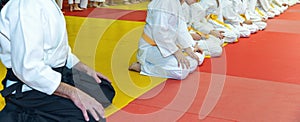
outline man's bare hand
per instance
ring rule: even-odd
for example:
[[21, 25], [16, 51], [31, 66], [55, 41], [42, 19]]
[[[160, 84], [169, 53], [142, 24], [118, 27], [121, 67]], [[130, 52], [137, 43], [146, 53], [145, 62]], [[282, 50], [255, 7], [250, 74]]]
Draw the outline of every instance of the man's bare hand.
[[74, 104], [81, 110], [86, 121], [90, 121], [89, 120], [88, 112], [91, 112], [90, 113], [96, 121], [99, 121], [100, 119], [100, 115], [103, 119], [105, 117], [104, 113], [104, 109], [102, 105], [97, 101], [93, 98], [87, 94], [78, 89], [77, 89], [75, 93], [75, 94], [70, 97]]
[[88, 110], [95, 120], [99, 121], [100, 117], [105, 117], [104, 113], [104, 109], [102, 105], [97, 101], [93, 98], [79, 89], [65, 83], [61, 82], [60, 84], [54, 93], [56, 95], [69, 99], [81, 110], [84, 117], [86, 121], [89, 121]]
[[102, 78], [108, 81], [109, 82], [111, 82], [111, 80], [102, 74], [98, 72], [97, 72], [93, 69], [86, 65], [81, 62], [77, 63], [74, 67], [75, 68], [78, 70], [86, 73], [95, 79], [97, 83], [101, 83], [101, 79], [99, 78]]

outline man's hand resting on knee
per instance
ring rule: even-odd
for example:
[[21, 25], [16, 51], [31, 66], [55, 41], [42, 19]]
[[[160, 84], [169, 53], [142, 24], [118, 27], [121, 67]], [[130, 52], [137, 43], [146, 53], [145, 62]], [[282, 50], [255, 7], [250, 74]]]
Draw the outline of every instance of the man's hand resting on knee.
[[74, 104], [81, 110], [86, 121], [89, 121], [90, 119], [87, 111], [89, 111], [92, 116], [93, 116], [95, 120], [99, 121], [100, 117], [104, 118], [104, 109], [102, 105], [97, 101], [93, 98], [79, 89], [76, 88], [65, 83], [61, 82], [59, 86], [56, 90], [54, 94], [60, 96], [67, 98], [73, 101]]

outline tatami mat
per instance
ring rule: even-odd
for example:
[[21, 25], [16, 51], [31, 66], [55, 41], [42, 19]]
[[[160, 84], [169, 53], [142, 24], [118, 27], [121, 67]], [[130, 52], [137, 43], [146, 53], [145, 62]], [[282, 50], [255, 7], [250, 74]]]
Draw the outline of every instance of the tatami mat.
[[[111, 107], [106, 110], [109, 122], [154, 122], [170, 121], [193, 122], [197, 121], [212, 122], [233, 122], [237, 121], [248, 122], [295, 122], [300, 121], [300, 81], [300, 70], [299, 59], [300, 31], [298, 27], [300, 18], [300, 5], [293, 6], [283, 14], [276, 18], [269, 20], [267, 29], [252, 35], [248, 38], [239, 39], [239, 42], [225, 46], [222, 57], [208, 59], [196, 71], [183, 81], [143, 76], [127, 70], [128, 66], [136, 60], [136, 54], [138, 42], [143, 31], [144, 22], [146, 15], [145, 7], [146, 3], [129, 6], [116, 6], [98, 9], [90, 8], [86, 11], [82, 12], [75, 12], [71, 13], [66, 10], [66, 18], [70, 44], [74, 52], [83, 62], [101, 72], [113, 80], [113, 85], [116, 89], [116, 96]], [[1, 78], [5, 73], [4, 66], [0, 66]]]

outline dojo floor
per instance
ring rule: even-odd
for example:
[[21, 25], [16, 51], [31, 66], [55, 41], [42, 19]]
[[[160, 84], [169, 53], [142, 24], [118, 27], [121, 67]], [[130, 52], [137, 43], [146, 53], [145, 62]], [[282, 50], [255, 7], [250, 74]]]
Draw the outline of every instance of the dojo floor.
[[[293, 6], [281, 15], [268, 21], [268, 27], [264, 30], [250, 36], [250, 38], [241, 38], [237, 43], [227, 45], [224, 49], [223, 55], [218, 58], [206, 59], [202, 66], [200, 67], [186, 79], [181, 81], [176, 80], [142, 76], [137, 73], [126, 70], [130, 64], [136, 60], [136, 54], [138, 41], [143, 31], [143, 26], [145, 22], [147, 3], [141, 3], [127, 6], [121, 5], [105, 8], [90, 8], [83, 12], [68, 12], [66, 5], [65, 12], [69, 37], [69, 41], [74, 53], [85, 63], [106, 75], [112, 80], [117, 93], [112, 106], [106, 109], [107, 118], [107, 122], [171, 122], [175, 121], [186, 122], [300, 122], [300, 4]], [[3, 78], [5, 71], [3, 66], [1, 66], [1, 75]]]

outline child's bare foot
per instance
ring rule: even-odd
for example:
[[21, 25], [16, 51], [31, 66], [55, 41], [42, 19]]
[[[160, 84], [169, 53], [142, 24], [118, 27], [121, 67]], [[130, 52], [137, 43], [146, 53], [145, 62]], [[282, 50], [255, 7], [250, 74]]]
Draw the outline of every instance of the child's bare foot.
[[100, 7], [110, 7], [108, 5], [103, 2], [101, 4], [100, 2]]
[[141, 70], [141, 64], [138, 62], [134, 62], [136, 63], [131, 64], [131, 66], [129, 66], [129, 70], [131, 71], [140, 72]]
[[74, 9], [72, 10], [77, 11], [82, 11], [85, 10], [78, 7], [74, 7]]
[[96, 8], [100, 8], [102, 7], [98, 4], [100, 3], [93, 3], [93, 7]]

